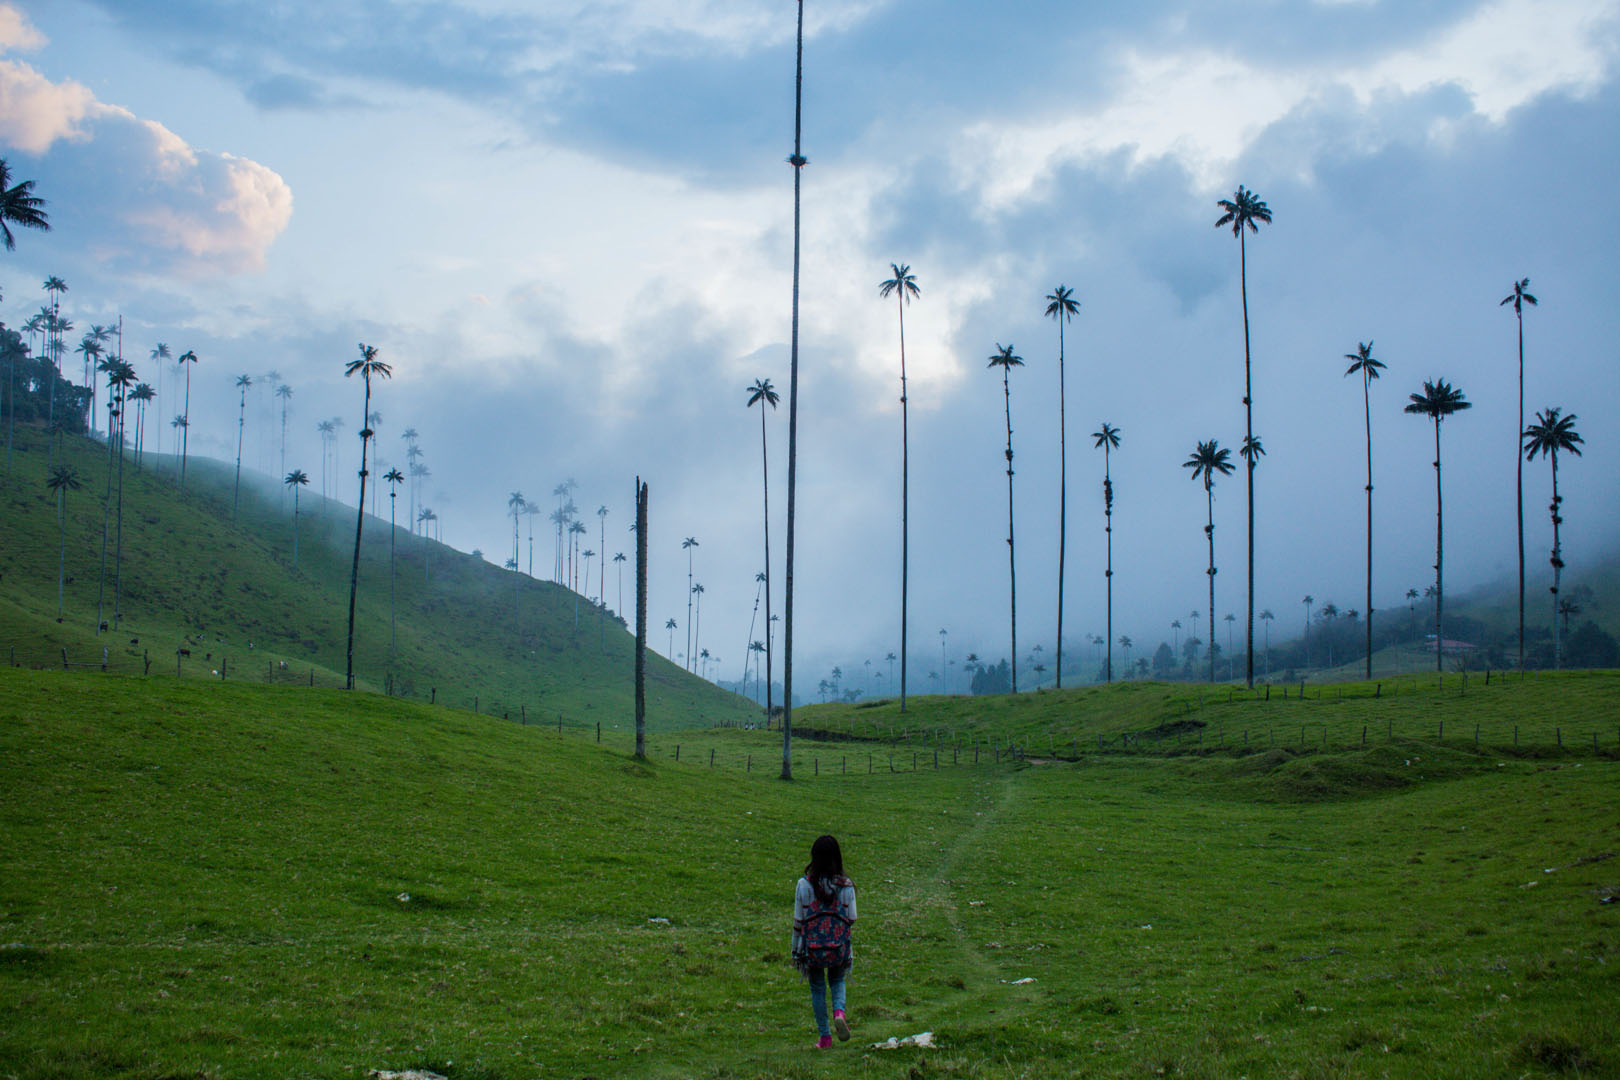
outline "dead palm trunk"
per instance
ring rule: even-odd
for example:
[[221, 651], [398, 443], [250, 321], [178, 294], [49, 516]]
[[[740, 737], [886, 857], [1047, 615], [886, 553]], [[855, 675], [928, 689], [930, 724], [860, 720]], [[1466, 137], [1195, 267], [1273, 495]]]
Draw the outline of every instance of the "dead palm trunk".
[[803, 0], [797, 2], [794, 153], [789, 161], [794, 170], [794, 231], [789, 406], [788, 493], [785, 569], [784, 632], [784, 698], [782, 779], [791, 781], [793, 590], [793, 572], [795, 548], [796, 469], [797, 449], [796, 440], [801, 239], [802, 169], [806, 161], [802, 153], [803, 9]]

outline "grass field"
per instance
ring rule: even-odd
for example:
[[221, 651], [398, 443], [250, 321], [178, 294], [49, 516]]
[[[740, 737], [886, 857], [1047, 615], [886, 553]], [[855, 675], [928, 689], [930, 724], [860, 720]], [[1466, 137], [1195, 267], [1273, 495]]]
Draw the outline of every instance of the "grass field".
[[[706, 761], [781, 757], [777, 733], [730, 729], [657, 735], [648, 763], [631, 760], [620, 732], [603, 742], [365, 693], [0, 669], [0, 837], [0, 1077], [363, 1076], [368, 1069], [430, 1068], [450, 1077], [1237, 1077], [1620, 1075], [1620, 927], [1620, 763], [1577, 746], [1517, 755], [1409, 734], [1363, 748], [1335, 735], [1328, 747], [1234, 748], [1140, 743], [1053, 760], [844, 775], [811, 765], [891, 743], [799, 740], [794, 784]], [[862, 895], [848, 1045], [814, 1056], [806, 992], [786, 962], [790, 892], [815, 834], [837, 832]], [[1118, 732], [1182, 712], [1174, 691], [1148, 684], [989, 703], [914, 699], [906, 722], [1028, 742], [1065, 714], [1077, 733]], [[1615, 723], [1620, 679], [1611, 674], [1538, 680], [1410, 700], [1543, 726]], [[1336, 733], [1403, 700], [1287, 705]], [[933, 1030], [939, 1049], [878, 1051], [869, 1042]], [[803, 710], [804, 724], [835, 731], [854, 712]], [[1204, 716], [1238, 707], [1205, 701]]]

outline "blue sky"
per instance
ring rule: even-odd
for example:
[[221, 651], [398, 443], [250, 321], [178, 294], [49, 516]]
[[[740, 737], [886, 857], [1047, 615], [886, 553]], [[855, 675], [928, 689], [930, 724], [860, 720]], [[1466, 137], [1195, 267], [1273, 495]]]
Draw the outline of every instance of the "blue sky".
[[[1448, 593], [1501, 578], [1512, 570], [1514, 320], [1496, 302], [1523, 276], [1543, 302], [1527, 317], [1527, 407], [1575, 410], [1589, 449], [1560, 474], [1572, 575], [1615, 541], [1616, 285], [1620, 3], [1543, 0], [1076, 5], [812, 0], [808, 8], [798, 658], [810, 686], [835, 663], [852, 670], [898, 646], [898, 364], [894, 307], [875, 294], [891, 260], [911, 264], [924, 293], [906, 314], [912, 438], [912, 680], [927, 689], [944, 627], [949, 658], [1004, 655], [1007, 626], [1002, 397], [985, 359], [1010, 341], [1027, 364], [1013, 375], [1021, 652], [1054, 636], [1058, 482], [1057, 335], [1041, 297], [1066, 282], [1084, 305], [1068, 329], [1069, 553], [1065, 627], [1071, 647], [1102, 627], [1100, 458], [1087, 437], [1102, 419], [1117, 424], [1115, 629], [1151, 646], [1204, 601], [1202, 497], [1180, 466], [1198, 439], [1242, 440], [1242, 348], [1236, 242], [1212, 228], [1218, 199], [1247, 184], [1276, 215], [1248, 247], [1257, 430], [1269, 453], [1257, 476], [1259, 603], [1297, 632], [1303, 594], [1362, 606], [1361, 398], [1339, 358], [1370, 338], [1389, 369], [1374, 390], [1377, 606], [1388, 608], [1432, 578], [1432, 432], [1399, 409], [1425, 378], [1450, 378], [1476, 405], [1446, 426]], [[384, 458], [403, 461], [403, 428], [419, 429], [447, 541], [505, 558], [509, 491], [540, 501], [569, 476], [586, 511], [608, 505], [608, 550], [627, 548], [632, 478], [651, 483], [655, 623], [685, 617], [683, 536], [698, 536], [704, 645], [739, 672], [760, 557], [759, 418], [743, 406], [746, 385], [767, 376], [786, 392], [790, 273], [793, 3], [750, 0], [227, 2], [212, 0], [0, 1], [0, 150], [50, 201], [55, 231], [24, 235], [0, 265], [0, 317], [17, 324], [38, 307], [46, 274], [69, 280], [68, 309], [80, 326], [124, 316], [129, 356], [142, 360], [153, 341], [196, 350], [192, 448], [228, 456], [235, 376], [277, 371], [294, 390], [288, 467], [318, 462], [317, 420], [359, 412], [359, 394], [340, 375], [358, 340], [378, 345], [397, 373], [378, 395]], [[1242, 614], [1242, 478], [1217, 486], [1217, 609]], [[1527, 471], [1527, 550], [1537, 575], [1546, 567], [1545, 469]], [[771, 421], [773, 553], [781, 570], [786, 400]], [[248, 463], [275, 474], [280, 456], [267, 392]]]

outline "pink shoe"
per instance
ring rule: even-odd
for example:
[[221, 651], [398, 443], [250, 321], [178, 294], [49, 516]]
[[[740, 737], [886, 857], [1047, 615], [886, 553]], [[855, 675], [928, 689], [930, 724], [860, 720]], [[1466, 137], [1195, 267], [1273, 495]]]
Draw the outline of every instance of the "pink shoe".
[[850, 1037], [850, 1029], [846, 1019], [844, 1010], [834, 1010], [832, 1023], [833, 1029], [840, 1041], [847, 1041]]
[[833, 1046], [833, 1038], [828, 1034], [827, 1036], [821, 1036], [813, 1048], [819, 1050], [831, 1049]]

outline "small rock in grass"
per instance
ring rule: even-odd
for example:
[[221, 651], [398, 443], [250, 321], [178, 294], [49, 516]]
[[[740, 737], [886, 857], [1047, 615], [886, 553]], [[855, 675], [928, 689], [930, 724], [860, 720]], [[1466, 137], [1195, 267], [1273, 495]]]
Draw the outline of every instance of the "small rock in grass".
[[886, 1050], [907, 1047], [932, 1048], [936, 1046], [932, 1032], [923, 1032], [918, 1034], [904, 1037], [893, 1037], [877, 1043], [870, 1044], [870, 1049]]

